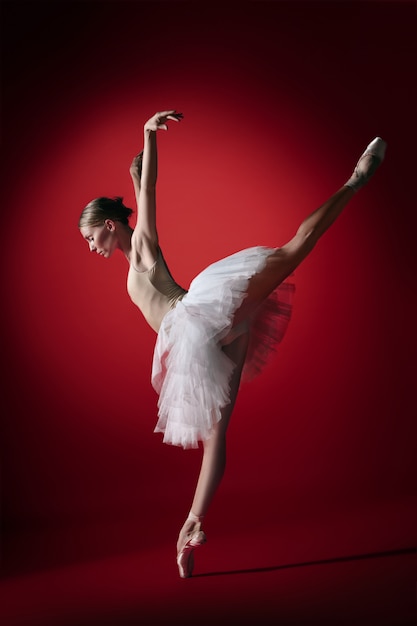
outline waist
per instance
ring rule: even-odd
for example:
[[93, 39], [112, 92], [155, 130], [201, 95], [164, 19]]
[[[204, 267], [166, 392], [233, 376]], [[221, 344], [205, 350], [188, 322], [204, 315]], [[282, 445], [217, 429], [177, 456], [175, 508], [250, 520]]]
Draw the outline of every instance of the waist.
[[158, 333], [163, 320], [168, 313], [174, 309], [179, 301], [181, 301], [188, 292], [182, 289], [182, 292], [175, 295], [175, 297], [165, 298], [157, 303], [156, 301], [150, 304], [149, 308], [147, 309], [142, 308], [142, 312], [149, 325]]

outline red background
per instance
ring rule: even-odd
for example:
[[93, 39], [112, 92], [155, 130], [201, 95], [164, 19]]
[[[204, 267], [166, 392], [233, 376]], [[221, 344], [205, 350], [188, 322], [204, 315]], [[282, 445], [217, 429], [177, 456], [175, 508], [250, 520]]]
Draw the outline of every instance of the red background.
[[[127, 266], [122, 256], [108, 261], [90, 254], [77, 229], [78, 216], [88, 200], [100, 195], [122, 195], [129, 206], [135, 202], [128, 172], [131, 159], [141, 148], [142, 125], [155, 111], [172, 107], [184, 113], [184, 121], [159, 134], [158, 214], [160, 241], [172, 273], [184, 287], [208, 263], [249, 245], [281, 245], [294, 233], [300, 221], [346, 181], [365, 146], [377, 134], [388, 140], [387, 160], [370, 184], [359, 194], [297, 272], [294, 316], [280, 350], [262, 377], [242, 388], [229, 431], [229, 458], [226, 476], [207, 519], [208, 534], [227, 537], [229, 552], [205, 569], [235, 569], [415, 546], [415, 318], [415, 52], [415, 3], [363, 2], [224, 3], [152, 2], [3, 3], [2, 189], [3, 395], [3, 572], [8, 576], [167, 545], [160, 566], [176, 577], [173, 555], [176, 535], [191, 502], [201, 453], [164, 446], [154, 432], [157, 398], [150, 385], [150, 368], [155, 337], [125, 293]], [[281, 528], [260, 558], [256, 541]], [[246, 544], [232, 542], [241, 532]]]

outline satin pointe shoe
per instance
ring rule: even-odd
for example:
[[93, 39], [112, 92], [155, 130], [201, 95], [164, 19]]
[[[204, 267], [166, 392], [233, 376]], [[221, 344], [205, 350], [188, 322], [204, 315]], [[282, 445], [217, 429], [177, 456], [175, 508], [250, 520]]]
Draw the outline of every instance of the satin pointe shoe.
[[387, 145], [385, 141], [379, 137], [376, 137], [368, 146], [360, 158], [356, 166], [352, 175], [345, 185], [357, 191], [366, 184], [371, 177], [382, 162], [384, 158]]
[[177, 555], [177, 563], [179, 570], [179, 574], [181, 578], [188, 578], [192, 576], [194, 561], [194, 549], [201, 546], [207, 541], [205, 533], [200, 530], [194, 531]]

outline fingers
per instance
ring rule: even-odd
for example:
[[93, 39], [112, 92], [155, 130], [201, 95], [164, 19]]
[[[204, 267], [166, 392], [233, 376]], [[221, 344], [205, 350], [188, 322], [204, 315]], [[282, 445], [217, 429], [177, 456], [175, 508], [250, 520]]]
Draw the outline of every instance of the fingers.
[[181, 113], [176, 113], [174, 114], [170, 114], [165, 117], [170, 120], [179, 122], [181, 119], [183, 119], [183, 114]]
[[175, 111], [177, 110], [167, 110], [169, 111], [164, 111], [157, 114], [159, 119], [161, 120], [161, 121], [165, 119], [174, 121], [178, 122], [179, 121], [184, 117], [182, 113], [178, 112]]
[[152, 131], [163, 130], [168, 131], [168, 125], [165, 123], [169, 120], [178, 122], [183, 119], [183, 114], [179, 112], [177, 114], [176, 110], [169, 110], [163, 111], [157, 113], [145, 124], [145, 128]]
[[132, 159], [131, 168], [137, 168], [142, 165], [141, 164], [143, 159], [143, 151], [142, 151]]
[[182, 118], [183, 116], [184, 115], [180, 112], [178, 112], [174, 109], [175, 110], [169, 110], [158, 112], [157, 115], [161, 117], [167, 117], [171, 116], [177, 118], [177, 117]]

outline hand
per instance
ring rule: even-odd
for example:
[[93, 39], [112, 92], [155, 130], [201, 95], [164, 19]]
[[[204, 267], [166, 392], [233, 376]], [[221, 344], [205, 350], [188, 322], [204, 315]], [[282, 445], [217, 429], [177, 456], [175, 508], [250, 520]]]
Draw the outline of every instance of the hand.
[[130, 175], [133, 177], [137, 177], [140, 179], [141, 175], [143, 156], [143, 151], [140, 152], [140, 153], [133, 158], [130, 168]]
[[167, 110], [169, 111], [158, 112], [145, 123], [144, 129], [150, 131], [164, 130], [168, 130], [168, 126], [166, 122], [170, 120], [178, 122], [183, 118], [183, 113], [178, 113], [174, 110]]

